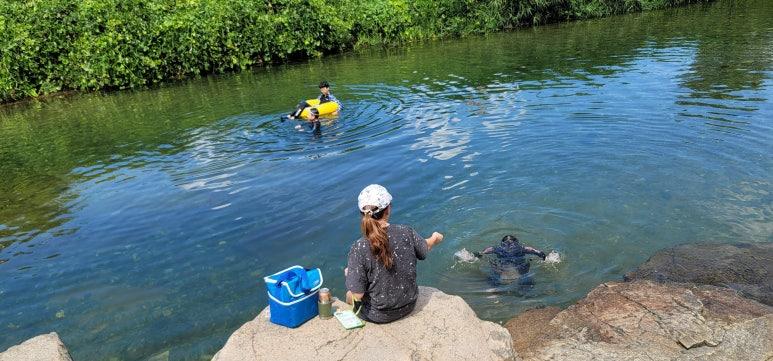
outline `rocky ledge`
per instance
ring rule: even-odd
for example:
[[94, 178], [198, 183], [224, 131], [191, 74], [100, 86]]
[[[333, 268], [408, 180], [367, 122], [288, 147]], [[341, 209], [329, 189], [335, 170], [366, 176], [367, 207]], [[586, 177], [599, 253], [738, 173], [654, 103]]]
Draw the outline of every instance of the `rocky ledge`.
[[26, 341], [18, 345], [11, 347], [0, 354], [0, 361], [72, 361], [68, 352], [57, 333], [53, 332], [51, 333], [37, 336]]
[[[367, 324], [364, 328], [347, 331], [334, 319], [327, 320], [313, 319], [297, 329], [289, 329], [269, 323], [268, 308], [237, 330], [212, 361], [292, 360], [506, 360], [683, 361], [714, 360], [773, 361], [773, 269], [773, 244], [755, 244], [715, 245], [697, 244], [675, 247], [658, 252], [639, 268], [625, 275], [626, 282], [609, 282], [596, 287], [586, 297], [564, 310], [552, 307], [526, 311], [509, 321], [504, 328], [491, 322], [481, 321], [462, 299], [428, 287], [421, 287], [416, 310], [406, 318], [387, 325]], [[0, 361], [72, 361], [56, 333], [36, 337], [0, 353]], [[346, 308], [341, 302], [336, 302], [333, 307]]]
[[739, 244], [691, 244], [679, 246], [659, 251], [637, 269], [625, 275], [625, 280], [647, 279], [660, 282], [673, 282], [711, 285], [730, 288], [735, 290], [745, 297], [753, 299], [773, 307], [773, 243], [753, 244], [737, 243]]
[[[472, 309], [459, 296], [451, 296], [431, 287], [419, 287], [420, 293], [415, 310], [405, 318], [389, 324], [381, 325], [368, 323], [365, 327], [353, 330], [345, 330], [335, 319], [323, 320], [315, 318], [296, 329], [289, 329], [270, 323], [268, 309], [263, 310], [255, 319], [245, 324], [230, 337], [224, 347], [215, 356], [212, 361], [294, 360], [515, 360], [509, 333], [500, 325], [478, 319]], [[336, 301], [333, 307], [346, 308], [345, 304]]]
[[510, 320], [506, 326], [511, 333], [515, 350], [525, 360], [653, 360], [718, 360], [769, 361], [773, 356], [773, 309], [770, 305], [771, 295], [770, 269], [773, 264], [773, 244], [706, 245], [697, 244], [676, 247], [658, 252], [648, 261], [624, 278], [629, 282], [612, 282], [599, 285], [583, 299], [564, 310], [552, 307], [527, 311]]
[[525, 360], [632, 360], [722, 360], [767, 361], [773, 354], [773, 316], [771, 307], [739, 296], [732, 290], [710, 286], [682, 284], [658, 284], [651, 281], [637, 281], [628, 283], [621, 282], [605, 283], [592, 290], [586, 297], [565, 310], [546, 309], [526, 312], [509, 321], [506, 326], [513, 336], [513, 343], [519, 355]]

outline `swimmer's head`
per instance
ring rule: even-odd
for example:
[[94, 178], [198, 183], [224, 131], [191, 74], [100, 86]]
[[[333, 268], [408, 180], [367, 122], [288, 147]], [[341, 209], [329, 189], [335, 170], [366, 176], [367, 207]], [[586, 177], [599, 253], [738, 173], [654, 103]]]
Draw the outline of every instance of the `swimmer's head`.
[[309, 113], [309, 120], [315, 120], [319, 118], [319, 110], [315, 108], [310, 108]]
[[515, 236], [511, 235], [507, 235], [502, 238], [501, 243], [504, 245], [515, 245], [519, 244], [519, 241]]
[[328, 82], [325, 80], [324, 80], [320, 82], [319, 85], [320, 92], [324, 94], [324, 95], [328, 95], [330, 86]]

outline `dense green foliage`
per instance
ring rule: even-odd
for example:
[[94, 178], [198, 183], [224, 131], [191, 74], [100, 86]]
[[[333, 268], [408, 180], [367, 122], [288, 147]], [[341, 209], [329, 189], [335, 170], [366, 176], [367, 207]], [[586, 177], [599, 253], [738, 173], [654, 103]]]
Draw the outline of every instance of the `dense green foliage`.
[[668, 7], [705, 0], [350, 0], [85, 0], [0, 0], [0, 103], [68, 89], [110, 89], [143, 86], [167, 80], [245, 69], [257, 65], [294, 58], [312, 57], [360, 46], [384, 44], [490, 32], [509, 28]]

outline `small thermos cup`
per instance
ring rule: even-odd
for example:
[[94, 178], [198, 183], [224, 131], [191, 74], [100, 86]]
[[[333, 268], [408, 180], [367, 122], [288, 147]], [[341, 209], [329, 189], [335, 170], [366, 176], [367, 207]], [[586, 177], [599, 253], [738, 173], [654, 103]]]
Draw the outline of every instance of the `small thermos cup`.
[[321, 288], [319, 292], [319, 298], [318, 302], [319, 316], [322, 319], [328, 319], [333, 316], [332, 305], [332, 301], [329, 290], [328, 288]]

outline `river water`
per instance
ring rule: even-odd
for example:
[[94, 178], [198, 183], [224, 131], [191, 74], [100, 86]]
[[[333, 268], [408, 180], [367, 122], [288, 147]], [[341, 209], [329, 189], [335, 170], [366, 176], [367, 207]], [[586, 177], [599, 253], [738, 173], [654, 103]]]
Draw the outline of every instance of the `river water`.
[[[143, 360], [160, 353], [172, 360], [210, 359], [231, 333], [267, 305], [261, 277], [293, 264], [321, 267], [333, 294], [342, 295], [344, 258], [359, 231], [356, 195], [366, 184], [381, 183], [394, 194], [393, 222], [410, 224], [426, 237], [437, 229], [447, 237], [419, 267], [419, 282], [463, 297], [482, 318], [501, 323], [524, 309], [545, 305], [567, 306], [603, 281], [616, 280], [661, 248], [688, 242], [773, 242], [773, 1], [717, 1], [708, 5], [545, 27], [509, 33], [343, 55], [223, 77], [210, 77], [151, 90], [85, 94], [0, 108], [0, 350], [40, 333], [58, 332], [76, 360]], [[561, 253], [561, 264], [532, 263], [534, 287], [526, 288], [490, 284], [488, 263], [456, 263], [453, 254], [461, 249], [478, 250], [495, 243], [506, 234], [517, 234], [525, 244]], [[296, 123], [278, 121], [299, 99], [315, 96], [318, 80], [329, 79], [345, 110], [338, 119], [326, 121], [320, 133], [295, 130]]]

